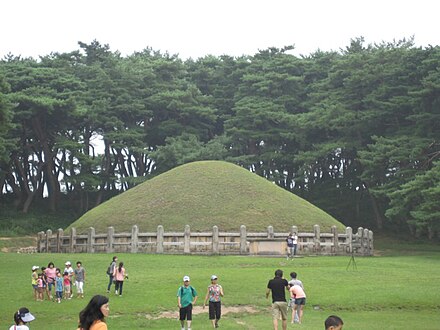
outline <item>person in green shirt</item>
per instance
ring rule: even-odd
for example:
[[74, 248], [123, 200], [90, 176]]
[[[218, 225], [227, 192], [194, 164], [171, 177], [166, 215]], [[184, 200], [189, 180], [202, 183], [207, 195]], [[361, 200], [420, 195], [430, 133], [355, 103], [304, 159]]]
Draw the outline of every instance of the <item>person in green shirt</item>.
[[191, 330], [192, 314], [192, 309], [195, 304], [197, 300], [197, 293], [195, 289], [190, 284], [190, 276], [184, 276], [183, 279], [184, 285], [180, 286], [177, 292], [178, 303], [179, 311], [179, 319], [181, 323], [181, 330], [185, 330], [185, 318], [187, 322], [187, 330]]

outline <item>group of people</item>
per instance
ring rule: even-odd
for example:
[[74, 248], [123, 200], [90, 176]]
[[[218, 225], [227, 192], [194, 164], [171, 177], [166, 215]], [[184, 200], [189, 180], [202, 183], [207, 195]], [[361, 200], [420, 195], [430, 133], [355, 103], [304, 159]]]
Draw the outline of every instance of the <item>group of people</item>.
[[[84, 298], [84, 286], [86, 271], [79, 260], [76, 264], [76, 269], [71, 268], [71, 264], [68, 260], [62, 273], [60, 268], [55, 268], [54, 263], [50, 261], [47, 267], [41, 267], [41, 273], [39, 266], [32, 266], [32, 282], [35, 300], [39, 301], [44, 300], [44, 293], [49, 300], [54, 300], [52, 292], [55, 287], [56, 301], [61, 302], [62, 298], [69, 299], [73, 298], [72, 286], [76, 286], [78, 298]], [[278, 322], [281, 318], [283, 330], [287, 330], [288, 308], [291, 307], [291, 323], [301, 324], [306, 300], [306, 296], [303, 283], [297, 277], [297, 272], [291, 272], [289, 282], [283, 276], [283, 271], [279, 269], [275, 271], [275, 277], [267, 282], [266, 299], [271, 293], [272, 299], [272, 317], [274, 330], [278, 330]], [[84, 309], [79, 314], [79, 330], [107, 330], [105, 319], [109, 313], [109, 298], [101, 295], [95, 295]], [[196, 290], [190, 283], [190, 277], [186, 274], [183, 278], [183, 284], [177, 290], [177, 302], [179, 309], [179, 318], [182, 330], [185, 330], [185, 321], [187, 330], [191, 330], [193, 306], [197, 303], [198, 295]], [[203, 308], [208, 304], [209, 308], [209, 317], [213, 328], [218, 328], [221, 315], [221, 300], [224, 295], [223, 287], [219, 284], [217, 275], [212, 275], [210, 284], [207, 288]], [[128, 278], [123, 262], [118, 262], [118, 257], [114, 256], [107, 270], [109, 281], [106, 293], [110, 292], [112, 284], [115, 284], [115, 294], [122, 296], [124, 279]], [[9, 329], [18, 330], [29, 330], [27, 324], [35, 319], [27, 307], [22, 307], [14, 315], [15, 324]], [[325, 330], [342, 330], [343, 321], [338, 316], [332, 315], [325, 320]], [[296, 253], [295, 246], [290, 253], [293, 257]], [[289, 299], [286, 301], [286, 291], [289, 292]]]
[[[288, 308], [291, 307], [291, 324], [296, 323], [301, 324], [302, 320], [304, 307], [306, 303], [306, 296], [303, 284], [297, 277], [297, 272], [290, 272], [290, 281], [287, 281], [283, 276], [283, 271], [279, 269], [275, 271], [275, 277], [268, 282], [266, 292], [266, 298], [268, 298], [271, 293], [272, 299], [272, 317], [274, 330], [278, 330], [278, 322], [281, 318], [282, 324], [282, 329], [287, 330]], [[337, 316], [333, 315], [326, 319], [325, 324], [326, 330], [342, 330], [343, 321]], [[289, 291], [289, 301], [286, 300], [286, 291]]]
[[31, 284], [33, 288], [34, 298], [37, 301], [43, 301], [46, 294], [47, 300], [57, 301], [60, 304], [62, 299], [71, 299], [73, 296], [73, 286], [76, 286], [76, 289], [78, 298], [84, 298], [84, 285], [86, 274], [84, 267], [82, 265], [81, 261], [77, 261], [75, 270], [73, 269], [70, 261], [66, 261], [64, 270], [62, 272], [60, 268], [56, 268], [53, 262], [49, 262], [47, 267], [32, 266]]
[[109, 282], [107, 288], [107, 293], [110, 293], [111, 287], [114, 282], [115, 286], [115, 294], [121, 296], [122, 296], [124, 280], [129, 278], [128, 277], [128, 273], [127, 275], [126, 270], [124, 267], [124, 263], [120, 261], [117, 265], [118, 260], [118, 256], [114, 256], [107, 270], [107, 274], [109, 277]]
[[286, 258], [288, 261], [289, 257], [291, 260], [297, 253], [297, 249], [298, 237], [296, 233], [297, 232], [290, 232], [286, 239], [287, 247], [287, 254]]
[[[183, 285], [179, 287], [177, 294], [177, 298], [179, 310], [179, 318], [181, 325], [181, 329], [185, 330], [185, 320], [187, 325], [187, 330], [191, 330], [192, 316], [192, 311], [193, 307], [196, 303], [198, 297], [197, 292], [190, 284], [190, 277], [186, 275], [183, 278]], [[203, 305], [204, 309], [208, 302], [209, 314], [209, 318], [211, 321], [213, 328], [219, 328], [219, 321], [221, 317], [221, 299], [224, 295], [223, 287], [218, 282], [218, 277], [215, 275], [211, 275], [211, 282], [207, 289], [207, 290]]]

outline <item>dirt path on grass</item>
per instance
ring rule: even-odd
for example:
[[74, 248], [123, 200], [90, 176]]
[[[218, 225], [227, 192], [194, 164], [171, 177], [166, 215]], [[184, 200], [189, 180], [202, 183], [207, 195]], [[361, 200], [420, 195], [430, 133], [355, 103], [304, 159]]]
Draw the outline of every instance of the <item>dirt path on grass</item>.
[[[228, 306], [222, 305], [222, 315], [229, 314], [229, 313], [234, 314], [240, 314], [245, 313], [254, 314], [258, 312], [259, 310], [252, 306], [248, 305], [232, 306]], [[177, 307], [175, 311], [165, 311], [160, 313], [156, 315], [148, 314], [143, 314], [142, 316], [150, 320], [166, 318], [173, 319], [178, 319], [179, 315]], [[196, 315], [204, 313], [208, 313], [208, 306], [204, 310], [202, 306], [194, 306], [192, 313]]]

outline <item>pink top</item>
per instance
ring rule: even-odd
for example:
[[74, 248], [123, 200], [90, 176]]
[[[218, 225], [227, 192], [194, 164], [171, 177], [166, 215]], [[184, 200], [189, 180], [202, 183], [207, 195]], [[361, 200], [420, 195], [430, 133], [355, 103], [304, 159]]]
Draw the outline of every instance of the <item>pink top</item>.
[[48, 283], [50, 283], [54, 282], [54, 280], [56, 276], [56, 268], [46, 268], [45, 271], [46, 277], [47, 275]]
[[37, 282], [38, 287], [43, 287], [43, 281], [40, 277], [39, 279], [38, 277]]
[[295, 285], [290, 288], [291, 299], [292, 298], [298, 299], [301, 298], [306, 298], [305, 292], [304, 291], [302, 287], [298, 285]]
[[119, 267], [116, 267], [113, 275], [115, 280], [118, 281], [124, 281], [125, 275], [125, 269], [123, 266], [120, 273], [119, 271]]

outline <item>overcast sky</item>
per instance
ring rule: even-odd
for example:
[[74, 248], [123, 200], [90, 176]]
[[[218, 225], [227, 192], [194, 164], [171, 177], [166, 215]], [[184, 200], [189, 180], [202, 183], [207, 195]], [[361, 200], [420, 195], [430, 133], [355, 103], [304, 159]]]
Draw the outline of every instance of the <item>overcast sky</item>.
[[101, 44], [109, 44], [112, 51], [119, 50], [124, 56], [151, 46], [155, 50], [177, 54], [182, 58], [198, 58], [208, 54], [217, 55], [225, 54], [235, 56], [255, 54], [260, 49], [295, 45], [294, 55], [306, 55], [317, 50], [338, 50], [347, 46], [352, 38], [364, 36], [368, 43], [397, 40], [414, 36], [417, 46], [440, 45], [440, 21], [439, 17], [440, 1], [434, 0], [272, 0], [78, 0], [10, 0], [0, 3], [0, 58], [9, 52], [15, 55], [30, 56], [48, 55], [52, 52], [66, 52], [78, 49], [78, 41], [89, 43], [96, 38]]

